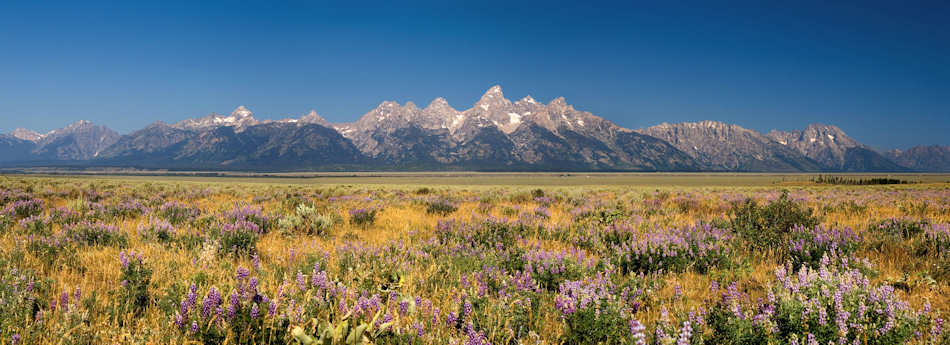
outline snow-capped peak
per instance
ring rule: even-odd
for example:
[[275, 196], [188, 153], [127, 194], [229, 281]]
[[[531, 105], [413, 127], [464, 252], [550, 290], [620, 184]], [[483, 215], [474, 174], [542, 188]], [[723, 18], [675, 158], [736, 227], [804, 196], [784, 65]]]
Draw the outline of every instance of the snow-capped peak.
[[520, 100], [518, 103], [527, 104], [537, 104], [536, 100], [535, 99], [534, 100], [532, 96], [528, 95]]
[[70, 129], [74, 129], [79, 128], [93, 124], [91, 123], [93, 122], [86, 120], [79, 120], [65, 127], [65, 129], [69, 130]]
[[253, 115], [253, 113], [248, 109], [244, 106], [242, 105], [238, 107], [230, 114], [230, 117], [241, 117], [239, 118], [249, 117]]
[[248, 126], [251, 126], [260, 123], [254, 119], [251, 111], [244, 106], [239, 106], [228, 116], [224, 116], [214, 113], [204, 117], [187, 119], [174, 124], [172, 127], [191, 130], [205, 130], [223, 126], [237, 127], [239, 131]]
[[12, 136], [22, 140], [33, 141], [38, 141], [46, 136], [46, 134], [42, 134], [35, 131], [23, 128], [18, 128], [11, 132]]

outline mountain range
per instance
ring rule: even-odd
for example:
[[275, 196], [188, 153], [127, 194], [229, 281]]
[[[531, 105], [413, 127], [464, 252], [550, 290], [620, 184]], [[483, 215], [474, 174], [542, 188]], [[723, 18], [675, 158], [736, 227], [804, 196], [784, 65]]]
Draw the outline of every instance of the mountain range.
[[568, 104], [562, 97], [544, 104], [528, 96], [514, 102], [507, 99], [499, 86], [493, 86], [470, 109], [456, 110], [441, 96], [422, 109], [411, 102], [404, 104], [386, 101], [351, 123], [329, 123], [314, 110], [297, 118], [277, 120], [258, 120], [242, 105], [228, 115], [214, 114], [170, 124], [159, 122], [125, 135], [83, 120], [45, 134], [21, 128], [0, 136], [0, 165], [9, 166], [130, 167], [148, 169], [287, 171], [325, 170], [626, 171], [888, 172], [907, 171], [950, 171], [950, 146], [920, 146], [905, 150], [879, 152], [851, 138], [836, 125], [810, 124], [804, 130], [760, 132], [716, 121], [669, 124], [631, 130]]

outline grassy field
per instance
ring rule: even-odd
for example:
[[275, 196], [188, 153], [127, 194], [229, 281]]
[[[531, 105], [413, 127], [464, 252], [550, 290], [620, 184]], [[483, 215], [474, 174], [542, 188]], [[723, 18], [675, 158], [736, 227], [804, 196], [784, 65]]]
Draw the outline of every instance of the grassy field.
[[[470, 172], [370, 173], [271, 173], [267, 174], [239, 173], [184, 172], [180, 173], [145, 173], [110, 175], [93, 174], [85, 175], [71, 175], [70, 178], [104, 180], [189, 182], [200, 183], [237, 183], [351, 185], [450, 186], [492, 186], [505, 187], [528, 186], [570, 187], [581, 186], [594, 188], [611, 186], [630, 187], [741, 187], [791, 185], [816, 185], [810, 182], [819, 174], [730, 173], [492, 173]], [[918, 183], [950, 183], [950, 174], [925, 173], [909, 174], [905, 173], [885, 174], [849, 173], [832, 175], [846, 178], [859, 179], [887, 177]], [[61, 175], [5, 175], [9, 177], [24, 176], [57, 178]]]
[[209, 344], [358, 344], [721, 344], [846, 343], [850, 344], [947, 343], [942, 321], [950, 307], [950, 175], [834, 175], [856, 180], [882, 176], [913, 183], [867, 186], [816, 184], [809, 174], [368, 173], [340, 174], [324, 173], [268, 176], [102, 175], [0, 175], [0, 344], [76, 343]]

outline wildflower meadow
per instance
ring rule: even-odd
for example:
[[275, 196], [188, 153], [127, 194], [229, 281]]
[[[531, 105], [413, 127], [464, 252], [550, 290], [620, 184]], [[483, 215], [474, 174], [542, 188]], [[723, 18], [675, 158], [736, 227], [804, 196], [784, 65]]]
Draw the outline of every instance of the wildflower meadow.
[[498, 344], [948, 344], [950, 335], [944, 324], [950, 303], [950, 185], [943, 183], [867, 186], [794, 183], [753, 186], [582, 186], [374, 184], [322, 184], [214, 179], [168, 180], [17, 176], [0, 177], [0, 344]]

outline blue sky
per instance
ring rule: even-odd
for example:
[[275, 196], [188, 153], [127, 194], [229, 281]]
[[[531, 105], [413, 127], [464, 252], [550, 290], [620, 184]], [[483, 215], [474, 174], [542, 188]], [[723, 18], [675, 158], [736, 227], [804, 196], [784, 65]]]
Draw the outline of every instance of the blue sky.
[[667, 122], [719, 120], [758, 130], [801, 128], [812, 122], [834, 123], [857, 139], [879, 148], [902, 148], [917, 144], [950, 144], [950, 6], [945, 2], [854, 1], [831, 4], [798, 0], [792, 5], [766, 1], [730, 2], [609, 3], [456, 1], [395, 3], [255, 2], [164, 1], [160, 2], [14, 1], [0, 2], [0, 132], [22, 127], [45, 131], [85, 118], [126, 133], [158, 120], [172, 122], [213, 112], [226, 113], [239, 105], [247, 105], [259, 119], [298, 116], [313, 108], [332, 122], [352, 121], [385, 99], [424, 105], [441, 95], [457, 108], [468, 108], [492, 85], [501, 84], [507, 97], [515, 100], [529, 94], [543, 102], [562, 95], [570, 103], [632, 129]]

